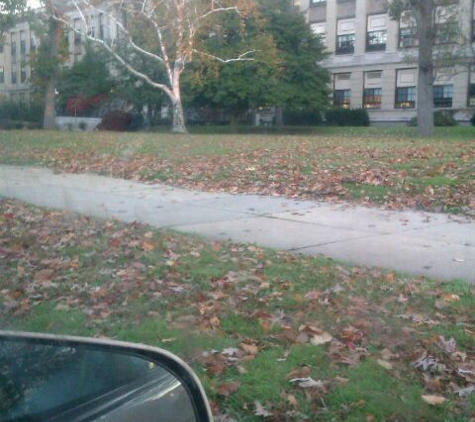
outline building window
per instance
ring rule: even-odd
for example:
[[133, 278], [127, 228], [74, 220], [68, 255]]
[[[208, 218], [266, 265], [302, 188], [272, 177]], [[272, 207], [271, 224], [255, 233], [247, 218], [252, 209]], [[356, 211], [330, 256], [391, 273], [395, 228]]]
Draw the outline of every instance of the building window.
[[385, 14], [383, 15], [374, 15], [368, 16], [367, 21], [366, 51], [370, 52], [373, 51], [383, 51], [386, 49], [387, 37], [387, 15]]
[[15, 63], [16, 63], [17, 55], [17, 47], [16, 40], [13, 38], [15, 37], [14, 33], [11, 33], [10, 39], [11, 53], [12, 62]]
[[337, 37], [336, 54], [354, 54], [355, 36], [355, 30], [354, 19], [346, 19], [344, 20], [339, 20], [337, 26]]
[[15, 70], [12, 70], [11, 77], [11, 82], [12, 84], [16, 84], [17, 82], [17, 74]]
[[0, 84], [4, 84], [5, 80], [5, 71], [3, 66], [1, 66], [0, 69]]
[[344, 89], [342, 90], [336, 90], [334, 91], [333, 104], [335, 107], [350, 108], [351, 106], [351, 90], [349, 89]]
[[436, 7], [436, 44], [445, 44], [457, 42], [456, 41], [458, 34], [458, 26], [457, 11], [456, 6], [452, 4], [453, 5], [439, 6]]
[[323, 42], [325, 43], [326, 39], [326, 24], [325, 22], [321, 22], [319, 23], [313, 23], [310, 25], [312, 32], [316, 35], [320, 36]]
[[416, 91], [417, 73], [417, 69], [411, 68], [413, 69], [403, 69], [397, 70], [396, 85], [396, 89], [395, 108], [416, 108], [417, 89]]
[[91, 16], [90, 19], [88, 31], [88, 36], [95, 38], [96, 34], [94, 18], [94, 16]]
[[373, 51], [383, 51], [386, 49], [387, 35], [387, 31], [385, 30], [383, 31], [376, 31], [368, 32], [367, 34], [367, 38], [366, 51], [370, 52]]
[[26, 55], [26, 33], [23, 29], [21, 32], [20, 30], [20, 53], [22, 57], [25, 57]]
[[[468, 106], [471, 107], [475, 107], [475, 83], [471, 83], [469, 86], [469, 93]], [[0, 77], [1, 79], [1, 75], [0, 73]], [[1, 69], [0, 71], [1, 73]]]
[[35, 53], [37, 48], [36, 39], [35, 37], [31, 37], [30, 40], [30, 51], [33, 53]]
[[434, 85], [433, 88], [434, 107], [439, 108], [448, 108], [452, 107], [453, 99], [453, 84], [447, 85]]
[[25, 66], [22, 66], [20, 72], [20, 81], [21, 83], [25, 83], [27, 78], [27, 70]]
[[350, 54], [354, 53], [355, 35], [356, 34], [348, 34], [346, 35], [338, 35], [337, 40], [337, 45], [336, 54]]
[[336, 107], [350, 108], [351, 104], [351, 73], [343, 73], [341, 74], [335, 74], [334, 77], [333, 90], [334, 88], [333, 99], [333, 105]]
[[363, 100], [363, 107], [367, 109], [377, 109], [381, 108], [381, 106], [382, 88], [366, 88], [368, 89], [364, 89]]
[[310, 4], [312, 5], [326, 3], [326, 0], [310, 0]]
[[412, 87], [400, 87], [396, 88], [396, 97], [395, 108], [415, 108], [416, 102], [416, 87], [414, 86]]
[[80, 31], [81, 26], [81, 22], [79, 18], [75, 18], [73, 22], [74, 34], [74, 45], [81, 45], [82, 41], [82, 39]]
[[418, 41], [417, 34], [417, 29], [414, 27], [408, 27], [404, 28], [400, 28], [399, 33], [399, 46], [400, 48], [404, 48], [417, 47], [419, 43]]
[[0, 53], [1, 55], [4, 51], [4, 44], [2, 43], [0, 43]]
[[104, 17], [103, 13], [100, 13], [99, 16], [99, 37], [102, 41], [104, 38]]
[[365, 72], [364, 77], [363, 103], [363, 107], [368, 109], [372, 109], [381, 108], [382, 98], [382, 71], [371, 71], [369, 72]]

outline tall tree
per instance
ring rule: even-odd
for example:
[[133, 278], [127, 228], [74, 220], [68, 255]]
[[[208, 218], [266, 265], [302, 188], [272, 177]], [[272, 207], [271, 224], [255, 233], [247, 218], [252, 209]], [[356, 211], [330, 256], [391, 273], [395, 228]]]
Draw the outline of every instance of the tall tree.
[[233, 48], [241, 43], [255, 43], [260, 38], [258, 61], [254, 63], [242, 63], [234, 67], [217, 66], [203, 60], [194, 72], [202, 77], [197, 77], [192, 90], [195, 103], [210, 104], [228, 111], [232, 115], [231, 123], [234, 123], [237, 116], [250, 108], [272, 106], [289, 111], [317, 112], [326, 106], [328, 101], [328, 72], [318, 64], [326, 55], [320, 39], [312, 31], [301, 14], [291, 13], [291, 2], [287, 0], [260, 0], [259, 5], [260, 14], [256, 22], [248, 20], [245, 26], [236, 26], [236, 22], [229, 21], [214, 30], [214, 36], [205, 40], [207, 49], [218, 53], [227, 48]]
[[454, 48], [460, 40], [456, 19], [456, 11], [453, 0], [392, 0], [389, 9], [391, 17], [396, 20], [414, 20], [419, 44], [417, 57], [418, 67], [418, 104], [417, 109], [418, 129], [420, 136], [432, 136], [434, 124], [433, 105], [433, 86], [435, 78], [435, 70], [437, 66], [454, 66], [454, 62], [459, 61], [461, 48]]
[[[252, 108], [270, 106], [273, 100], [273, 92], [281, 70], [280, 61], [272, 35], [268, 32], [264, 20], [257, 14], [245, 20], [244, 24], [236, 17], [231, 15], [222, 20], [209, 23], [208, 31], [203, 32], [199, 42], [202, 50], [208, 52], [208, 56], [201, 57], [195, 64], [187, 82], [189, 87], [187, 100], [195, 106], [203, 106], [222, 109], [229, 115], [232, 128], [236, 131], [238, 119], [248, 110]], [[238, 50], [255, 49], [255, 61], [237, 63], [231, 66], [212, 60], [216, 56], [234, 55]]]
[[[182, 102], [181, 77], [187, 66], [199, 57], [207, 53], [198, 49], [195, 41], [209, 20], [219, 16], [234, 14], [244, 20], [247, 15], [252, 9], [250, 0], [175, 0], [171, 1], [155, 0], [124, 0], [120, 2], [102, 2], [94, 0], [72, 0], [70, 2], [77, 11], [83, 22], [83, 29], [71, 27], [75, 31], [80, 31], [89, 39], [100, 45], [132, 74], [151, 86], [165, 93], [171, 102], [173, 111], [173, 132], [186, 132]], [[136, 55], [143, 55], [153, 60], [156, 66], [161, 67], [165, 76], [164, 80], [155, 80], [146, 72], [135, 67], [129, 56], [122, 55], [118, 49], [117, 38], [126, 42]], [[91, 24], [90, 16], [102, 14], [107, 17], [112, 26], [118, 33], [111, 37], [102, 37], [90, 30]], [[240, 53], [237, 57], [212, 57], [223, 63], [253, 60], [253, 51], [249, 50]], [[144, 31], [153, 35], [154, 44], [158, 46], [158, 52], [150, 51], [147, 46], [140, 43], [140, 34]], [[54, 16], [70, 26], [71, 22], [58, 15]]]
[[[61, 23], [57, 20], [50, 17], [48, 20], [48, 26], [47, 37], [43, 40], [42, 45], [46, 43], [46, 51], [45, 49], [46, 58], [50, 64], [50, 70], [46, 80], [45, 89], [45, 103], [43, 128], [46, 129], [51, 130], [56, 128], [56, 104], [55, 100], [56, 92], [56, 87], [58, 78], [59, 68], [58, 56], [63, 32]], [[46, 0], [45, 3], [46, 10], [51, 13], [53, 9], [52, 0]]]
[[56, 91], [60, 69], [60, 65], [66, 61], [69, 57], [69, 50], [62, 23], [51, 16], [54, 9], [54, 0], [42, 0], [42, 10], [38, 11], [32, 11], [29, 15], [29, 21], [31, 29], [39, 40], [39, 45], [36, 51], [31, 53], [29, 63], [32, 70], [32, 84], [35, 91], [34, 94], [39, 101], [41, 97], [44, 102], [43, 128], [51, 130], [56, 128]]
[[330, 80], [328, 71], [321, 67], [320, 63], [327, 55], [320, 37], [316, 36], [306, 22], [302, 14], [292, 12], [293, 1], [288, 0], [261, 0], [262, 13], [266, 21], [266, 28], [273, 36], [282, 65], [282, 71], [277, 84], [274, 89], [274, 106], [289, 111], [298, 111], [317, 112], [323, 109], [328, 105], [329, 97], [328, 85]]

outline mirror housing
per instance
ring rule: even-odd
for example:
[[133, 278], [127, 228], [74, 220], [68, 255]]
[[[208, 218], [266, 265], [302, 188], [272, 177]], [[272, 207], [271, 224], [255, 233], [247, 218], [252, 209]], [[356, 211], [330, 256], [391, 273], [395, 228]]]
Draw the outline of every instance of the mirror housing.
[[203, 388], [198, 378], [189, 366], [174, 354], [162, 349], [141, 344], [101, 339], [22, 332], [0, 331], [0, 404], [0, 421], [27, 421], [74, 422], [90, 421], [125, 422], [133, 421], [156, 422], [213, 422], [212, 413]]

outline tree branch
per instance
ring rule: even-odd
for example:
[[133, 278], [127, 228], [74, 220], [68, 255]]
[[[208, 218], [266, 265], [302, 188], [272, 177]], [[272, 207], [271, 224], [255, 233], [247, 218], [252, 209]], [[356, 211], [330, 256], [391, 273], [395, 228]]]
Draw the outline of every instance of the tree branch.
[[205, 56], [213, 59], [218, 61], [222, 63], [227, 63], [241, 61], [258, 61], [254, 58], [250, 58], [244, 56], [254, 53], [260, 50], [251, 50], [244, 53], [238, 56], [237, 58], [225, 59], [219, 57], [214, 55], [193, 49], [192, 51], [197, 54]]

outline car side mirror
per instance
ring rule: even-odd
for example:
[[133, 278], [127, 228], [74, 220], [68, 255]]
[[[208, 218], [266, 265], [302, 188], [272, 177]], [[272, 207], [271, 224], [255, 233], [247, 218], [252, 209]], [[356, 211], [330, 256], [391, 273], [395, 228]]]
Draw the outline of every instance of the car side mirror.
[[209, 404], [200, 381], [188, 365], [174, 355], [164, 350], [139, 344], [97, 339], [18, 332], [0, 331], [0, 422], [36, 421], [49, 422], [81, 422], [90, 421], [113, 422], [213, 422]]

